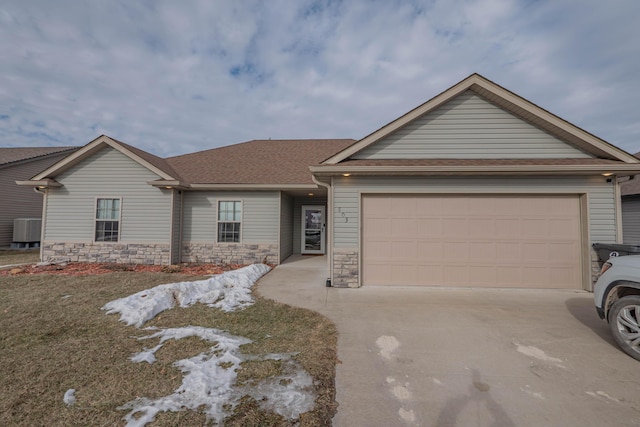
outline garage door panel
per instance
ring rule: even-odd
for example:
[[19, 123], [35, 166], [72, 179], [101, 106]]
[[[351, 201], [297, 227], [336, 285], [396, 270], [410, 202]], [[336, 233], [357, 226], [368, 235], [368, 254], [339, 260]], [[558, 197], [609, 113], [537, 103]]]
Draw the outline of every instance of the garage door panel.
[[480, 218], [472, 218], [468, 219], [468, 229], [473, 231], [475, 237], [482, 238], [494, 238], [496, 233], [495, 227], [496, 223], [495, 219], [486, 217]]
[[499, 195], [363, 195], [362, 267], [363, 284], [395, 284], [451, 286], [530, 287], [553, 288], [580, 288], [581, 276], [581, 234], [579, 200], [578, 196]]
[[443, 259], [451, 259], [466, 260], [468, 257], [468, 249], [467, 242], [461, 241], [444, 241], [443, 244]]
[[444, 218], [443, 221], [443, 236], [463, 236], [469, 233], [466, 218]]
[[371, 238], [374, 238], [382, 236], [388, 236], [392, 233], [391, 227], [392, 221], [388, 218], [373, 217], [369, 219], [370, 228], [369, 229], [369, 234]]
[[494, 261], [497, 257], [496, 242], [480, 241], [482, 242], [468, 242], [468, 258], [470, 262], [474, 262], [483, 261], [488, 264], [493, 265]]
[[391, 228], [391, 232], [394, 237], [401, 238], [414, 236], [416, 232], [417, 226], [417, 222], [414, 218], [400, 217], [392, 222]]
[[436, 241], [420, 241], [418, 244], [418, 257], [424, 262], [427, 260], [435, 261], [434, 260], [440, 261], [441, 257], [442, 259], [443, 246], [442, 242]]
[[419, 238], [422, 237], [429, 239], [435, 236], [442, 236], [444, 232], [443, 222], [443, 218], [419, 218], [417, 222], [418, 224], [417, 232]]
[[391, 249], [391, 253], [390, 257], [398, 262], [402, 262], [403, 260], [416, 258], [417, 248], [418, 248], [416, 240], [411, 240], [401, 241], [395, 240], [389, 245]]
[[555, 236], [559, 238], [575, 238], [579, 233], [579, 229], [578, 225], [574, 219], [568, 218], [554, 218], [548, 221], [548, 226], [549, 236]]
[[519, 261], [522, 257], [521, 248], [521, 244], [517, 242], [513, 242], [497, 241], [496, 244], [496, 259], [504, 261]]
[[390, 258], [392, 254], [389, 240], [371, 240], [368, 246], [369, 250], [369, 259], [373, 261], [380, 260], [384, 260]]
[[548, 236], [548, 221], [543, 218], [535, 219], [527, 218], [523, 218], [521, 224], [521, 236], [525, 238], [535, 238], [541, 236]]
[[529, 263], [533, 262], [538, 263], [545, 263], [549, 260], [548, 253], [548, 245], [543, 242], [541, 243], [522, 243], [522, 253], [524, 260], [518, 260], [521, 262], [525, 261], [525, 262]]
[[496, 237], [501, 238], [516, 236], [521, 233], [521, 219], [496, 218], [495, 221]]

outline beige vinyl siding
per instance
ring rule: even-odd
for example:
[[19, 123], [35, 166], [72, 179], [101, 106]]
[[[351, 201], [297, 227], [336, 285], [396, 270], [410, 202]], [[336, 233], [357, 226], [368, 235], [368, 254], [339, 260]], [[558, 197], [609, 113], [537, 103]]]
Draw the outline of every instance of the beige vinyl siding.
[[280, 259], [280, 263], [293, 253], [293, 200], [291, 196], [281, 192], [280, 195], [281, 199], [280, 208], [280, 254], [279, 252]]
[[301, 226], [302, 228], [302, 205], [315, 205], [326, 206], [327, 202], [326, 197], [308, 196], [303, 197], [297, 197], [293, 199], [293, 254], [301, 254], [302, 231]]
[[623, 241], [625, 244], [640, 245], [640, 196], [628, 196], [622, 198], [622, 212], [623, 234]]
[[241, 243], [263, 243], [278, 244], [279, 228], [280, 193], [276, 191], [260, 192], [237, 192], [231, 191], [225, 192], [194, 191], [184, 193], [183, 222], [183, 243], [211, 243], [216, 242], [217, 224], [217, 200], [233, 200], [242, 201]]
[[616, 243], [616, 220], [614, 186], [602, 177], [527, 177], [458, 177], [454, 178], [440, 177], [337, 177], [334, 182], [334, 247], [339, 248], [359, 248], [360, 206], [360, 193], [406, 193], [481, 194], [586, 194], [588, 199], [589, 226], [591, 242]]
[[70, 152], [66, 152], [26, 161], [0, 167], [0, 247], [11, 245], [13, 238], [13, 221], [17, 218], [42, 218], [43, 195], [35, 192], [32, 187], [18, 186], [14, 181], [19, 180], [27, 180], [67, 156]]
[[121, 198], [121, 217], [119, 241], [123, 243], [169, 243], [170, 239], [172, 203], [171, 190], [161, 189], [150, 186], [147, 182], [156, 180], [160, 177], [109, 146], [55, 177], [64, 187], [49, 190], [45, 240], [51, 242], [91, 242], [94, 238], [95, 206], [96, 198]]
[[507, 111], [500, 108], [470, 91], [466, 91], [437, 109], [413, 121], [397, 131], [352, 156], [355, 159], [388, 159], [427, 158], [486, 159], [515, 158], [588, 158], [592, 156], [562, 141]]

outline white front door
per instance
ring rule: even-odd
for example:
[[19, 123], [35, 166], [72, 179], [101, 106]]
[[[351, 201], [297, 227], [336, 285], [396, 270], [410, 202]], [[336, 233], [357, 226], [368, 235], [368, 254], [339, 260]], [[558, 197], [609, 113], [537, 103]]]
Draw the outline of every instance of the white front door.
[[309, 205], [302, 205], [302, 219], [301, 254], [325, 254], [325, 206]]

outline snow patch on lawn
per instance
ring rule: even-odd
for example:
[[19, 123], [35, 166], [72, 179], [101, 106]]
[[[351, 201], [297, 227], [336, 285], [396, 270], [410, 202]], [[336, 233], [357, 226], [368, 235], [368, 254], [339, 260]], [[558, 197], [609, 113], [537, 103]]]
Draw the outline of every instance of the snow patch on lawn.
[[70, 406], [74, 405], [76, 401], [75, 392], [77, 391], [74, 389], [70, 389], [65, 392], [63, 399], [64, 403]]
[[123, 298], [112, 301], [104, 305], [102, 309], [107, 311], [107, 314], [120, 313], [120, 320], [129, 325], [133, 325], [138, 328], [158, 314], [176, 306], [187, 307], [199, 302], [228, 312], [254, 304], [250, 288], [256, 281], [270, 270], [270, 266], [263, 264], [254, 264], [243, 268], [217, 275], [205, 280], [167, 284], [154, 287]]
[[[258, 401], [263, 409], [271, 410], [289, 419], [297, 419], [300, 414], [313, 409], [315, 397], [312, 391], [313, 381], [309, 374], [293, 359], [291, 354], [272, 354], [260, 357], [243, 355], [239, 347], [252, 341], [246, 338], [232, 335], [216, 329], [193, 326], [188, 327], [163, 329], [153, 328], [146, 329], [157, 331], [150, 335], [138, 338], [142, 340], [160, 338], [160, 343], [152, 349], [147, 349], [131, 357], [132, 361], [153, 363], [156, 354], [166, 340], [195, 336], [214, 344], [209, 350], [191, 358], [178, 360], [173, 364], [185, 374], [181, 386], [171, 395], [155, 399], [139, 398], [118, 408], [131, 411], [124, 418], [128, 427], [144, 426], [155, 419], [157, 413], [167, 411], [175, 412], [187, 409], [202, 410], [208, 418], [218, 423], [230, 414], [243, 396], [248, 395]], [[246, 360], [269, 360], [283, 360], [282, 373], [278, 376], [266, 379], [259, 382], [236, 387], [235, 382], [240, 364]]]
[[[252, 341], [247, 338], [231, 335], [221, 330], [196, 326], [177, 328], [145, 328], [154, 332], [138, 340], [159, 339], [159, 343], [151, 348], [146, 348], [131, 356], [130, 360], [137, 363], [146, 362], [150, 364], [156, 361], [155, 355], [167, 340], [177, 340], [188, 337], [198, 337], [213, 344], [208, 350], [193, 357], [176, 361], [173, 365], [184, 373], [182, 384], [170, 395], [154, 399], [144, 397], [135, 399], [117, 409], [130, 411], [124, 418], [128, 427], [139, 427], [153, 421], [158, 413], [168, 411], [175, 412], [189, 409], [204, 412], [209, 420], [219, 423], [232, 413], [242, 397], [247, 395], [253, 397], [263, 409], [273, 411], [288, 419], [296, 419], [303, 413], [312, 410], [315, 405], [312, 377], [292, 358], [295, 354], [271, 354], [263, 356], [244, 355], [239, 347]], [[244, 268], [224, 273], [206, 280], [161, 285], [105, 304], [103, 308], [108, 314], [120, 313], [122, 322], [139, 327], [163, 311], [177, 306], [187, 307], [198, 302], [229, 312], [249, 306], [253, 301], [250, 288], [259, 278], [270, 270], [269, 265], [255, 264]], [[236, 385], [237, 373], [242, 362], [248, 360], [278, 360], [282, 362], [280, 374], [273, 377]]]

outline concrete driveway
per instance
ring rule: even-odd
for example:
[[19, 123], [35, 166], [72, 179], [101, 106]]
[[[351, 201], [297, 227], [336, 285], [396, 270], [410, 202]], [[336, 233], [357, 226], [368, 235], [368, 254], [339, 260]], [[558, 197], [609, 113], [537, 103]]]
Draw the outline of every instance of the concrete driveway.
[[336, 387], [339, 406], [334, 426], [475, 426], [640, 426], [640, 363], [627, 356], [615, 346], [606, 326], [596, 315], [590, 293], [575, 291], [557, 291], [368, 287], [357, 289], [324, 288], [327, 275], [326, 258], [293, 256], [261, 279], [258, 289], [263, 296], [289, 304], [315, 310], [329, 317], [337, 326], [339, 333]]

